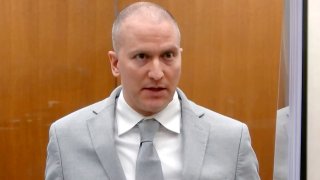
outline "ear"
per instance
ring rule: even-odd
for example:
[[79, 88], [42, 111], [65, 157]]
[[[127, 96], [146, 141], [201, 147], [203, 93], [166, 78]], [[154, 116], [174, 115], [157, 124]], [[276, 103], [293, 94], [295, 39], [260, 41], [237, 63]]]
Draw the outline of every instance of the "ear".
[[118, 60], [116, 52], [112, 51], [109, 51], [108, 54], [110, 62], [112, 72], [113, 76], [117, 77], [121, 74], [120, 73], [118, 65], [119, 60]]

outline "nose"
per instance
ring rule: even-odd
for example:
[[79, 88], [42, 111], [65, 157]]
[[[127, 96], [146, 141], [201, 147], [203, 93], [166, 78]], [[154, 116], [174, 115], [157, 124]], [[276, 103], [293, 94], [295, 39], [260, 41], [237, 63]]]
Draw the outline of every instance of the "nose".
[[161, 61], [160, 63], [159, 59], [155, 59], [151, 61], [150, 62], [150, 68], [148, 74], [149, 78], [153, 79], [153, 80], [157, 81], [162, 79], [164, 75], [163, 70], [161, 65]]

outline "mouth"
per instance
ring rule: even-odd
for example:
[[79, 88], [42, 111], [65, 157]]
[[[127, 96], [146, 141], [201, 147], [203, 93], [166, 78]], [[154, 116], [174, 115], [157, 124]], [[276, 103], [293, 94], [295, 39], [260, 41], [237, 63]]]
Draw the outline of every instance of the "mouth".
[[152, 87], [147, 87], [143, 88], [141, 93], [143, 94], [144, 98], [148, 98], [149, 99], [151, 98], [153, 100], [166, 98], [168, 96], [169, 92], [170, 91], [166, 88], [162, 86], [163, 87], [159, 87], [156, 86]]
[[155, 92], [159, 92], [164, 90], [167, 88], [159, 87], [146, 87], [148, 88], [143, 88], [143, 90], [145, 90]]

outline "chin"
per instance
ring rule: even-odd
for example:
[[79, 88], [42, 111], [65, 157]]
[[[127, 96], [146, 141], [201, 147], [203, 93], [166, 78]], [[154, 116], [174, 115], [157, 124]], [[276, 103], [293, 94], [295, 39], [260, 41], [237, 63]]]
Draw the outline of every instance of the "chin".
[[148, 115], [152, 115], [158, 113], [164, 109], [167, 105], [161, 104], [163, 105], [156, 105], [152, 104], [151, 106], [151, 104], [149, 105], [144, 106], [146, 107], [145, 110], [146, 110], [144, 114], [145, 115], [150, 116]]

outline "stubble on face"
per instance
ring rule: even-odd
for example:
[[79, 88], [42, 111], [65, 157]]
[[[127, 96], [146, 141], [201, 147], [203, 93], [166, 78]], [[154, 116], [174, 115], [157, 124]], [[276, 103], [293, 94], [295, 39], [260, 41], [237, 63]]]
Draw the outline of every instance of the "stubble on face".
[[[138, 15], [127, 18], [120, 28], [119, 39], [119, 50], [117, 54], [118, 58], [118, 66], [125, 100], [132, 108], [141, 114], [147, 116], [157, 113], [164, 109], [170, 102], [176, 89], [180, 76], [181, 67], [180, 40], [174, 26], [171, 21], [165, 20], [154, 19], [144, 16]], [[137, 62], [137, 60], [134, 53], [142, 53], [151, 58], [145, 62]], [[174, 60], [169, 63], [162, 59], [167, 51], [171, 53], [172, 50], [175, 54]], [[161, 76], [161, 79], [155, 79], [154, 76]]]

